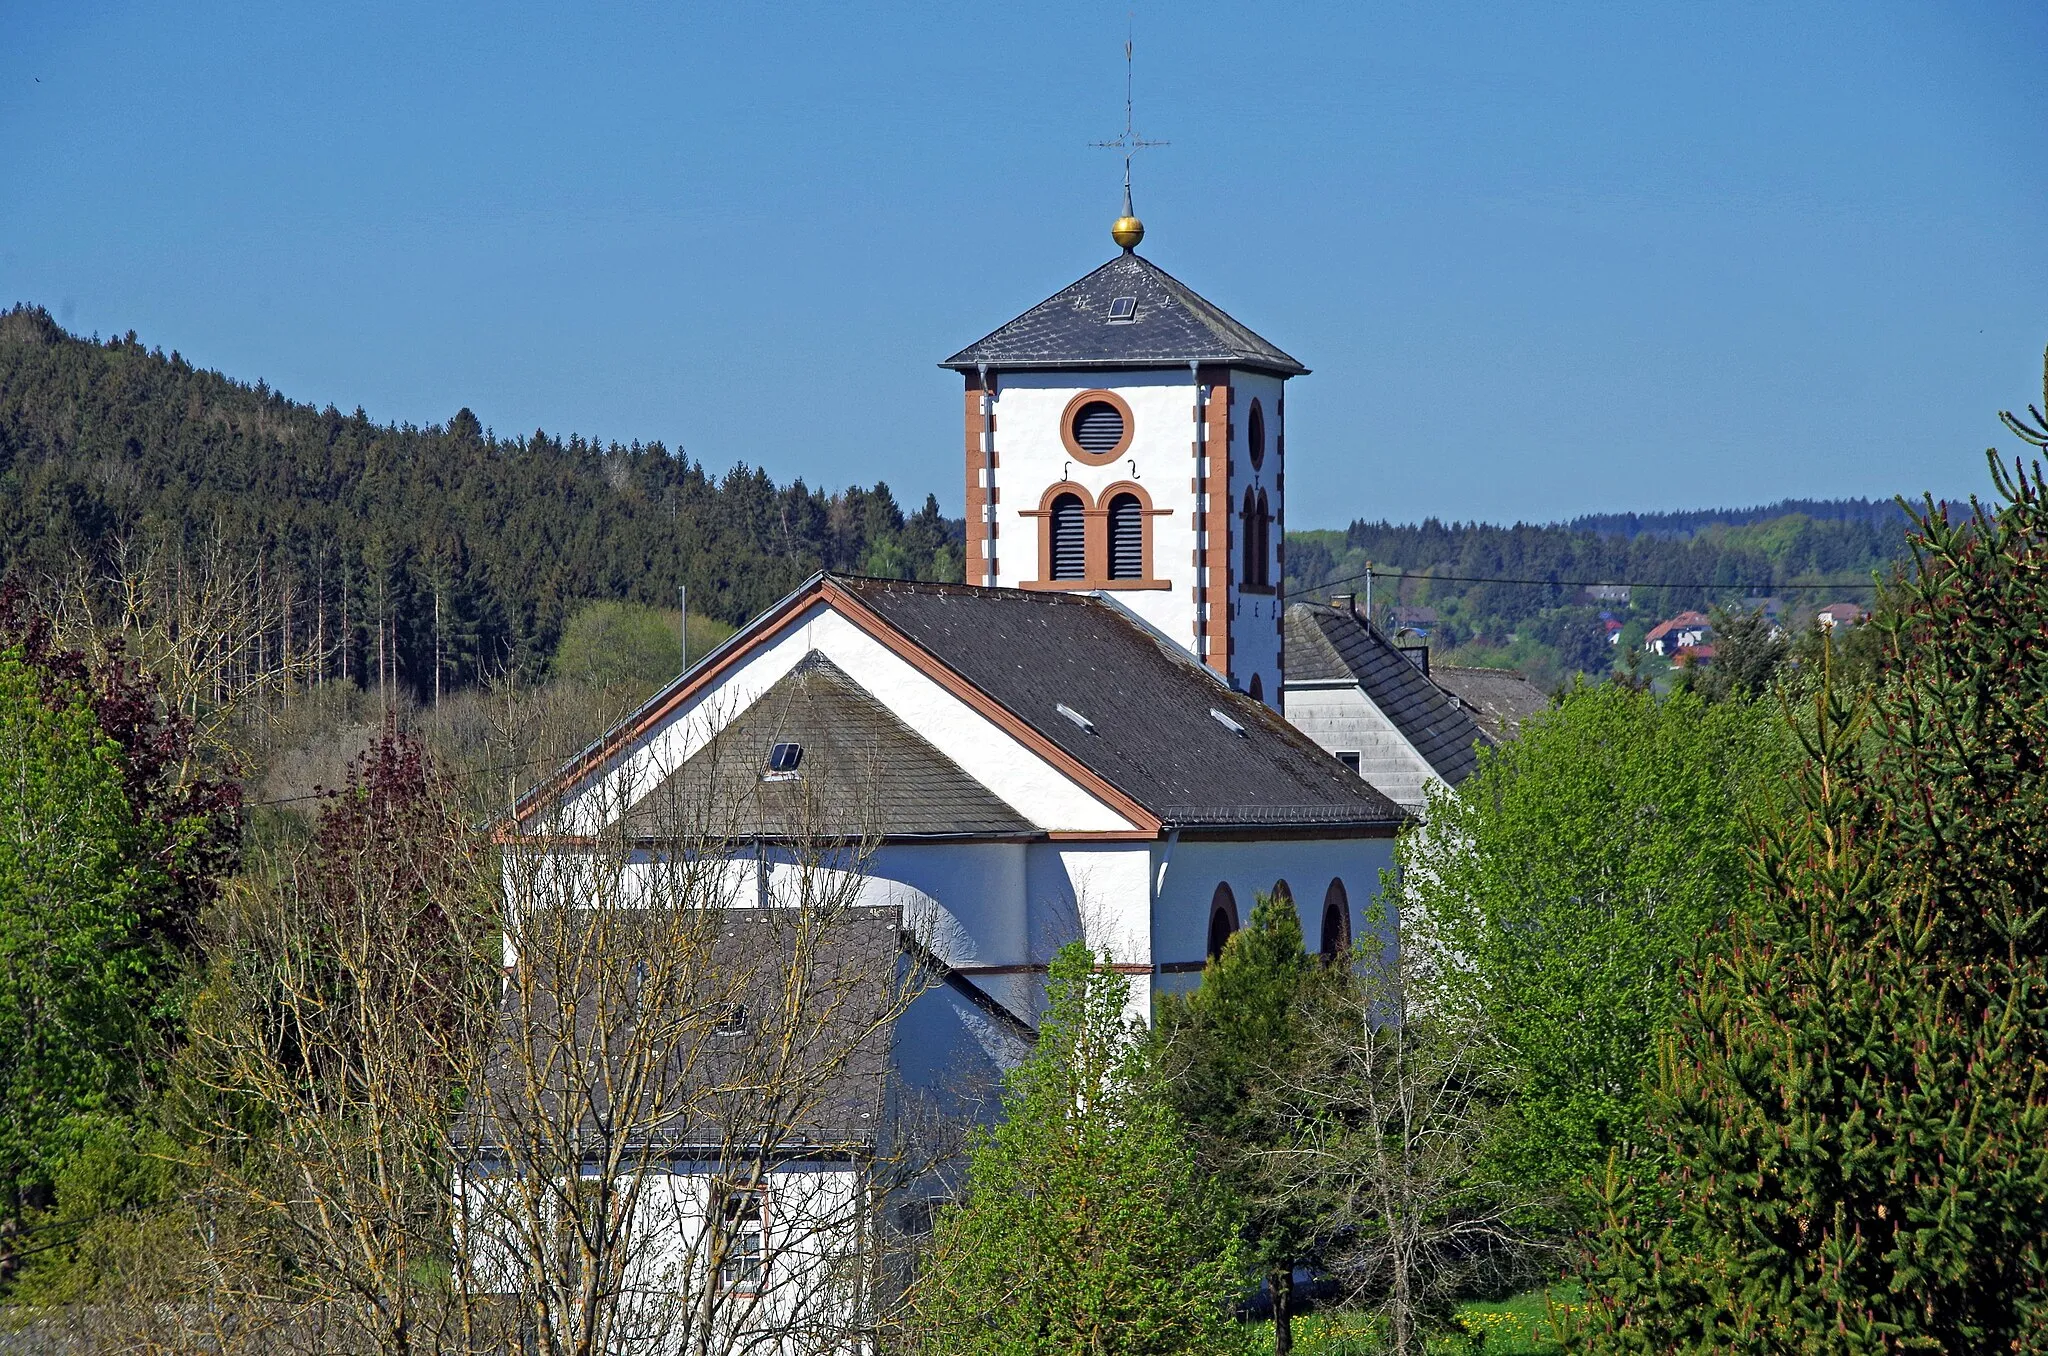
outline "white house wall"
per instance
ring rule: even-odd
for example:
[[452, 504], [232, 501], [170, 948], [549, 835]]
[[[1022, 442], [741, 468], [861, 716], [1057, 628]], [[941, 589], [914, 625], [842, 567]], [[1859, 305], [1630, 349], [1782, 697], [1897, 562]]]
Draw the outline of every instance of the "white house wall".
[[791, 670], [811, 650], [821, 651], [867, 691], [969, 774], [1039, 827], [1059, 831], [1120, 831], [1134, 824], [983, 715], [822, 601], [741, 656], [726, 673], [638, 738], [587, 788], [573, 795], [562, 826], [569, 832], [591, 833], [652, 788]]
[[1330, 753], [1356, 752], [1360, 757], [1359, 772], [1365, 781], [1409, 810], [1420, 811], [1426, 801], [1428, 787], [1445, 783], [1405, 737], [1354, 682], [1324, 686], [1290, 686], [1285, 693], [1285, 718]]
[[[723, 1294], [708, 1350], [798, 1354], [816, 1350], [807, 1339], [846, 1320], [858, 1285], [866, 1281], [859, 1251], [867, 1234], [861, 1169], [845, 1162], [793, 1162], [768, 1173], [763, 1238], [763, 1282], [754, 1293]], [[703, 1322], [702, 1310], [689, 1311], [709, 1285], [706, 1230], [713, 1177], [708, 1165], [688, 1162], [649, 1168], [619, 1184], [636, 1195], [621, 1249], [628, 1260], [619, 1281], [627, 1325], [622, 1349], [683, 1356], [692, 1323]], [[503, 1178], [483, 1177], [468, 1184], [462, 1242], [485, 1292], [514, 1293], [518, 1249], [501, 1241], [518, 1233], [493, 1205], [493, 1196], [517, 1197]]]

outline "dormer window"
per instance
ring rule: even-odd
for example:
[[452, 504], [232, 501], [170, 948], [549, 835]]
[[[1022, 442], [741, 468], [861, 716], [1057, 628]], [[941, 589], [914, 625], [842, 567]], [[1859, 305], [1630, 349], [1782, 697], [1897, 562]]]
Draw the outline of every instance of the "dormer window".
[[1107, 323], [1129, 323], [1134, 322], [1137, 302], [1136, 297], [1126, 296], [1113, 299]]
[[773, 782], [798, 780], [800, 774], [798, 770], [803, 754], [801, 743], [784, 741], [773, 744], [769, 752], [765, 771], [762, 776], [762, 781]]

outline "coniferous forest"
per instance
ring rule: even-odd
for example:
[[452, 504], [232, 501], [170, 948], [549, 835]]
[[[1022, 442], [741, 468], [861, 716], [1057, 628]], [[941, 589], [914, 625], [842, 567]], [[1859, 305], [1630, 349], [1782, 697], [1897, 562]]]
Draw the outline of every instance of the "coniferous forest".
[[366, 414], [297, 403], [259, 381], [252, 386], [143, 345], [132, 335], [101, 342], [66, 334], [42, 308], [18, 306], [0, 316], [0, 576], [51, 577], [120, 545], [175, 563], [222, 554], [255, 580], [268, 660], [311, 657], [320, 677], [406, 688], [420, 697], [496, 674], [538, 675], [579, 603], [605, 598], [673, 608], [685, 587], [691, 611], [732, 626], [743, 623], [819, 568], [918, 578], [959, 579], [962, 559], [959, 524], [942, 518], [935, 498], [907, 514], [885, 484], [825, 492], [740, 463], [721, 473], [657, 442], [618, 445], [544, 433], [500, 438], [464, 407], [439, 426], [378, 425]]

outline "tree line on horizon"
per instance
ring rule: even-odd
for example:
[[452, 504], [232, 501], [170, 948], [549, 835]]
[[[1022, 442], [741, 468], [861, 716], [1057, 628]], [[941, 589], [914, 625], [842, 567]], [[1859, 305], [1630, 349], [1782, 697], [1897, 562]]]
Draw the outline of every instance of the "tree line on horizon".
[[[951, 581], [964, 577], [964, 526], [929, 494], [910, 512], [885, 483], [830, 492], [740, 462], [721, 474], [660, 442], [608, 443], [545, 433], [499, 438], [465, 407], [443, 425], [382, 424], [202, 369], [126, 335], [104, 341], [67, 334], [43, 308], [19, 305], [0, 315], [0, 577], [45, 581], [86, 568], [103, 576], [116, 552], [145, 552], [164, 576], [224, 569], [246, 578], [262, 631], [247, 648], [250, 661], [284, 671], [427, 699], [495, 677], [542, 677], [578, 609], [599, 601], [670, 610], [686, 587], [691, 612], [726, 629], [744, 624], [817, 569]], [[1865, 500], [1788, 501], [1762, 508], [1580, 517], [1568, 524], [1499, 526], [1431, 518], [1417, 524], [1357, 521], [1345, 529], [1287, 534], [1287, 593], [1300, 597], [1359, 587], [1365, 568], [1380, 573], [1378, 602], [1433, 609], [1432, 642], [1466, 661], [1522, 667], [1546, 687], [1614, 665], [1602, 611], [1644, 628], [1680, 609], [1745, 605], [1760, 584], [1779, 591], [1794, 611], [1834, 600], [1818, 581], [1865, 599], [1870, 575], [1903, 555], [1906, 520], [1895, 505]], [[1683, 586], [1633, 590], [1626, 604], [1591, 600], [1578, 585], [1466, 582], [1466, 578], [1667, 581]]]
[[[1575, 523], [1501, 526], [1430, 519], [1418, 524], [1356, 521], [1343, 529], [1289, 533], [1287, 569], [1289, 595], [1365, 594], [1364, 574], [1372, 570], [1375, 620], [1391, 629], [1414, 619], [1450, 662], [1520, 668], [1541, 685], [1552, 689], [1579, 672], [1597, 677], [1613, 670], [1651, 626], [1683, 610], [1770, 611], [1796, 629], [1817, 609], [1840, 599], [1871, 605], [1875, 578], [1906, 558], [1910, 520], [1898, 506], [1846, 500], [1827, 504], [1787, 501], [1782, 514], [1743, 522], [1752, 510], [1642, 516], [1641, 523], [1668, 518], [1670, 525], [1625, 531], [1627, 514]], [[1622, 590], [1604, 595], [1586, 586], [1603, 582]], [[1618, 643], [1610, 643], [1609, 619], [1622, 627]]]

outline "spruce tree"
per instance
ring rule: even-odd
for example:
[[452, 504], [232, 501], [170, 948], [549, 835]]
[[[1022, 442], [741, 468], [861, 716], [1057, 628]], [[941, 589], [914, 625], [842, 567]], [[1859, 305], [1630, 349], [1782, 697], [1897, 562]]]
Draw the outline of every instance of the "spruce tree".
[[1161, 1003], [1157, 1033], [1169, 1096], [1191, 1131], [1202, 1163], [1243, 1203], [1249, 1258], [1269, 1286], [1274, 1315], [1276, 1356], [1291, 1351], [1292, 1270], [1305, 1256], [1315, 1223], [1299, 1199], [1266, 1189], [1267, 1151], [1286, 1136], [1286, 1129], [1263, 1092], [1276, 1074], [1299, 1060], [1306, 1038], [1305, 1009], [1315, 998], [1320, 969], [1306, 954], [1297, 910], [1291, 900], [1260, 894], [1247, 923], [1205, 967], [1200, 987], [1186, 997], [1170, 996]]
[[1652, 1121], [1670, 1166], [1656, 1183], [1616, 1183], [1590, 1274], [1595, 1301], [1584, 1346], [1598, 1352], [2048, 1351], [2048, 833], [2048, 601], [2039, 584], [2048, 563], [2048, 489], [2038, 471], [2009, 474], [1992, 458], [2001, 504], [1956, 523], [1931, 501], [1917, 517], [1914, 567], [1884, 628], [1891, 678], [1857, 708], [1823, 683], [1803, 732], [1809, 751], [1796, 812], [1761, 836], [1752, 871], [1757, 903], [1706, 965], [1663, 1053]]

